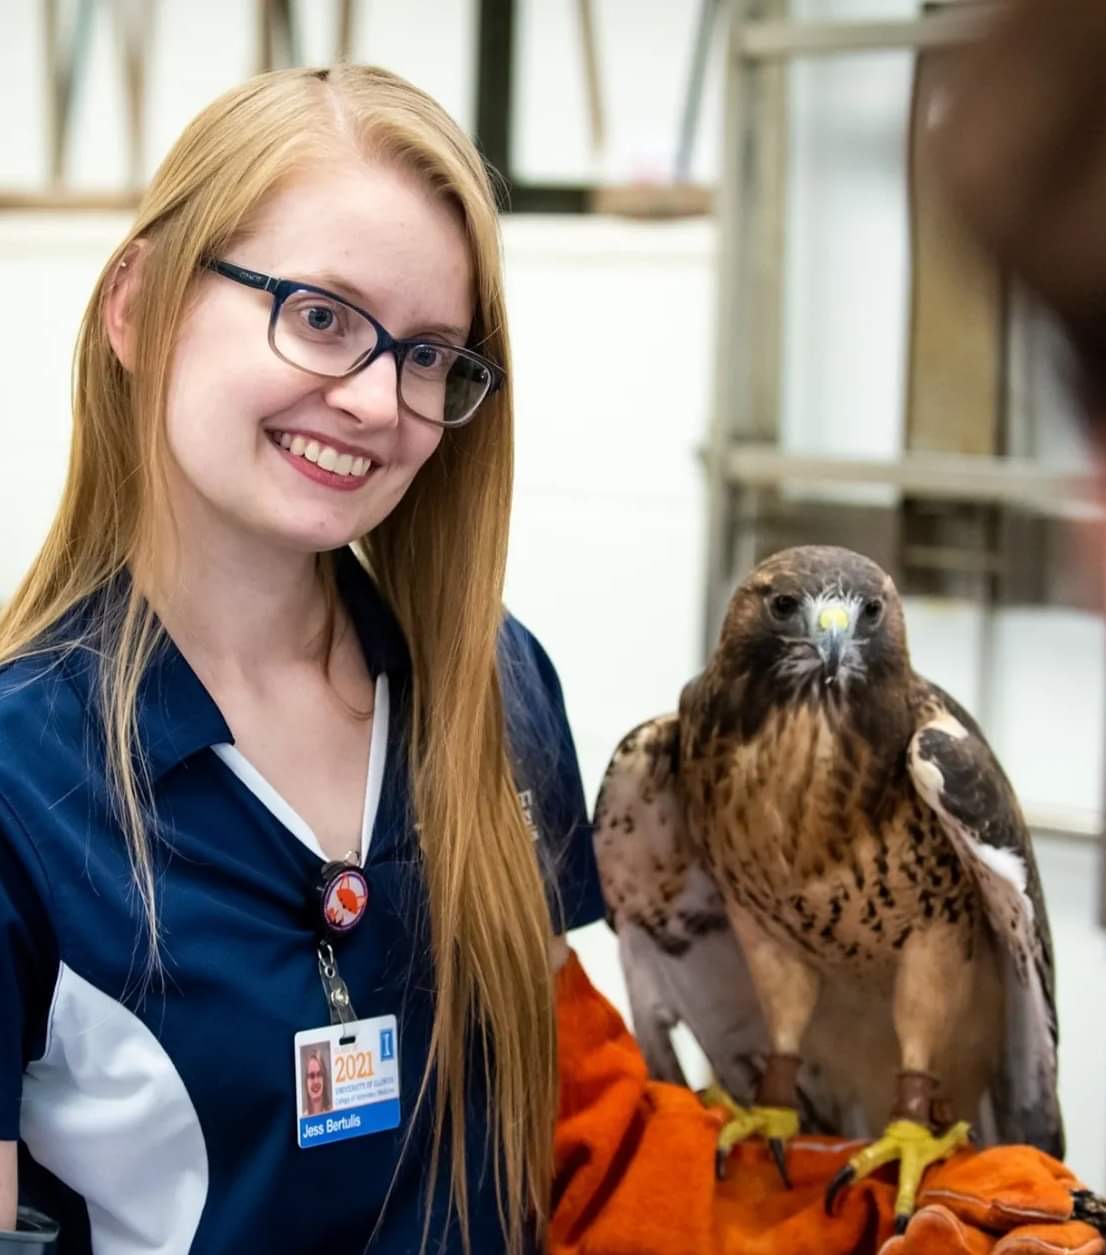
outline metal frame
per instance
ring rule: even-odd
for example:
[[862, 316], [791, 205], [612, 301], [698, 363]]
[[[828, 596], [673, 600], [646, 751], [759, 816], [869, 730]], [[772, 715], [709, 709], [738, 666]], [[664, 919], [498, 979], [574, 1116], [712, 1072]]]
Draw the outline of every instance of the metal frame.
[[851, 484], [887, 484], [906, 494], [928, 498], [1011, 505], [1034, 509], [1057, 516], [1100, 517], [1098, 484], [1094, 475], [1053, 469], [1033, 460], [963, 454], [907, 453], [896, 459], [856, 459], [785, 453], [775, 445], [739, 444], [729, 446], [723, 458], [726, 477], [752, 486]]
[[[140, 199], [143, 176], [145, 69], [156, 0], [73, 0], [74, 22], [63, 23], [61, 0], [41, 0], [44, 10], [46, 80], [50, 99], [50, 179], [42, 189], [0, 189], [0, 210], [89, 210], [134, 208]], [[476, 136], [486, 158], [497, 173], [503, 212], [584, 213], [595, 212], [640, 217], [682, 217], [711, 211], [709, 188], [689, 185], [612, 185], [588, 182], [536, 184], [516, 181], [511, 165], [512, 99], [516, 0], [479, 0], [476, 48]], [[128, 185], [108, 192], [83, 192], [65, 185], [65, 157], [77, 84], [91, 44], [91, 25], [108, 5], [114, 13], [121, 50], [123, 88], [128, 108]], [[299, 63], [301, 49], [294, 0], [254, 0], [254, 67], [263, 70]], [[599, 51], [593, 0], [576, 0], [591, 141], [594, 151], [601, 148], [606, 130]], [[331, 0], [336, 9], [334, 60], [349, 59], [360, 9], [355, 0]], [[688, 145], [693, 140], [694, 116], [686, 122]], [[726, 0], [709, 0], [720, 7]]]
[[[736, 441], [763, 442], [775, 438], [779, 398], [786, 172], [786, 86], [782, 66], [763, 65], [755, 76], [738, 52], [738, 33], [750, 15], [777, 22], [785, 12], [788, 0], [730, 0], [731, 41], [724, 82], [723, 152], [715, 211], [719, 227], [714, 392], [706, 452], [708, 510], [705, 635], [704, 654], [711, 649], [735, 564], [735, 546], [747, 530], [735, 526], [742, 504], [727, 458]], [[732, 334], [737, 327], [748, 329], [742, 337]]]
[[980, 28], [980, 14], [948, 11], [907, 21], [793, 22], [783, 20], [761, 20], [735, 25], [732, 30], [732, 55], [752, 61], [897, 49], [921, 48], [942, 46], [972, 37]]
[[[786, 200], [787, 108], [784, 76], [789, 61], [801, 57], [938, 46], [969, 37], [980, 28], [980, 12], [965, 13], [956, 4], [916, 19], [878, 22], [796, 22], [788, 20], [788, 0], [729, 0], [729, 35], [724, 98], [723, 157], [715, 210], [719, 227], [719, 284], [717, 298], [715, 388], [706, 453], [708, 509], [704, 651], [710, 650], [732, 580], [740, 540], [734, 528], [752, 484], [742, 480], [743, 463], [735, 463], [730, 453], [735, 444], [768, 442], [776, 438], [782, 344], [783, 236]], [[781, 453], [774, 481], [759, 475], [759, 488], [774, 488], [788, 479], [792, 466]], [[867, 482], [894, 482], [877, 475], [864, 477]]]
[[[512, 174], [511, 147], [513, 111], [515, 0], [480, 0], [477, 45], [476, 114], [476, 138], [483, 155], [500, 176], [504, 195], [501, 209], [505, 212], [586, 213], [591, 207], [592, 187], [588, 185], [528, 184], [517, 182]], [[596, 123], [598, 91], [590, 76], [597, 63], [594, 49], [588, 49], [584, 74], [594, 95], [588, 95], [593, 127]], [[591, 32], [590, 20], [582, 18], [582, 36], [586, 42]]]
[[[713, 408], [703, 455], [707, 494], [704, 655], [711, 651], [734, 578], [750, 566], [762, 504], [782, 488], [855, 483], [884, 485], [903, 497], [1020, 507], [1055, 517], [1084, 518], [1101, 516], [1096, 487], [1092, 476], [1056, 472], [1027, 459], [907, 453], [896, 459], [841, 459], [787, 454], [777, 445], [782, 327], [787, 111], [783, 73], [794, 58], [941, 46], [974, 37], [988, 11], [983, 6], [963, 7], [954, 0], [916, 19], [899, 21], [789, 22], [787, 0], [728, 0], [729, 34], [724, 98], [723, 157], [716, 206], [719, 235]], [[1095, 827], [1087, 817], [1052, 814], [1039, 817], [1051, 834], [1087, 838]]]
[[[145, 182], [145, 101], [148, 63], [158, 5], [155, 0], [78, 0], [70, 6], [72, 21], [64, 21], [61, 0], [43, 0], [44, 60], [48, 110], [49, 180], [42, 189], [0, 189], [0, 210], [123, 211], [136, 208]], [[106, 15], [114, 25], [120, 79], [126, 106], [127, 184], [109, 191], [84, 191], [66, 186], [66, 160], [78, 87], [92, 44], [94, 23]], [[299, 48], [291, 0], [255, 0], [256, 62], [259, 71], [299, 62]], [[355, 0], [333, 0], [336, 7], [335, 61], [349, 58], [355, 27]]]

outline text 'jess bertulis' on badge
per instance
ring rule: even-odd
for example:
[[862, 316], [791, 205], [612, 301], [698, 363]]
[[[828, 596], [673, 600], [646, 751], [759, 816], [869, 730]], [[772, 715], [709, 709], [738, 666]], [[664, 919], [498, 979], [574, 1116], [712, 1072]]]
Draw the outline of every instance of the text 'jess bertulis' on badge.
[[297, 1104], [297, 1141], [303, 1149], [395, 1128], [400, 1124], [397, 1020], [392, 1015], [301, 1031], [294, 1038]]

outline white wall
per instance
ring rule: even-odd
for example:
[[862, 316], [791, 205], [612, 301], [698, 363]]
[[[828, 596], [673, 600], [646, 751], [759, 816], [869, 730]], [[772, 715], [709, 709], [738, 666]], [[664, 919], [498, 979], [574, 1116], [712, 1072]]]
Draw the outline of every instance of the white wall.
[[[533, 623], [561, 666], [589, 794], [593, 795], [616, 739], [643, 717], [673, 707], [680, 687], [696, 664], [701, 634], [702, 506], [696, 449], [703, 429], [710, 378], [710, 308], [712, 233], [707, 223], [655, 226], [596, 220], [517, 219], [505, 222], [506, 263], [517, 381], [518, 461], [508, 597], [516, 612]], [[657, 345], [675, 334], [670, 350], [658, 355]]]
[[[710, 382], [715, 238], [710, 224], [646, 225], [600, 220], [511, 219], [503, 227], [518, 403], [518, 471], [508, 595], [512, 607], [545, 640], [562, 674], [588, 792], [593, 797], [612, 746], [633, 723], [674, 705], [680, 686], [699, 666], [703, 518], [696, 451], [705, 430]], [[901, 425], [906, 263], [901, 147], [907, 69], [898, 57], [876, 57], [803, 67], [795, 80], [783, 430], [790, 447], [880, 455], [897, 450]], [[907, 615], [916, 663], [983, 717], [1028, 807], [1091, 814], [1098, 811], [1102, 756], [1103, 632], [1099, 618], [1062, 612], [1021, 611], [1001, 616], [989, 637], [971, 606], [914, 599]], [[0, 413], [0, 599], [8, 594], [42, 538], [62, 483], [68, 438], [68, 362], [81, 307], [102, 261], [125, 228], [121, 217], [0, 215], [0, 362], [7, 385]], [[610, 60], [610, 151], [590, 155], [576, 55], [575, 6], [568, 0], [529, 0], [521, 5], [518, 169], [534, 179], [667, 170], [674, 147], [695, 6], [608, 0], [597, 7], [601, 43]], [[1094, 994], [1104, 975], [1103, 935], [1095, 928], [1097, 853], [1086, 844], [1041, 841], [1039, 849], [1059, 953], [1063, 1075], [1074, 1166], [1096, 1187], [1106, 1185], [1106, 1073], [1099, 1044], [1106, 1036], [1106, 1004]], [[151, 164], [194, 109], [250, 69], [252, 27], [248, 0], [163, 0], [152, 85]], [[404, 5], [367, 5], [358, 54], [391, 65], [437, 94], [464, 121], [471, 121], [472, 0], [424, 0]], [[9, 101], [24, 105], [0, 152], [0, 182], [32, 184], [41, 174], [44, 122], [34, 49], [38, 0], [7, 0], [0, 15], [0, 74]], [[82, 111], [75, 167], [88, 183], [110, 184], [122, 170], [107, 65], [114, 46], [104, 27], [89, 90], [98, 107]], [[593, 976], [624, 1007], [611, 939], [601, 924], [578, 940]], [[696, 169], [716, 169], [718, 55], [715, 51]], [[326, 39], [316, 15], [305, 31], [309, 54], [325, 59]], [[1060, 408], [1046, 374], [1025, 386]], [[809, 0], [812, 13], [830, 13], [829, 0]], [[865, 12], [888, 12], [883, 0], [867, 0]]]

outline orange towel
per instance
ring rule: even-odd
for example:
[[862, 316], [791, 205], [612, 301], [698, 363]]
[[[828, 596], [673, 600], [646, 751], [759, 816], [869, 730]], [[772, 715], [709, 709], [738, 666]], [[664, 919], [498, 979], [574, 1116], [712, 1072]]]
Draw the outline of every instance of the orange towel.
[[1059, 1252], [1102, 1255], [1106, 1247], [1094, 1228], [1071, 1218], [1076, 1178], [1054, 1159], [1026, 1146], [962, 1153], [930, 1170], [919, 1197], [919, 1209], [903, 1237], [893, 1237], [894, 1174], [882, 1173], [847, 1190], [833, 1219], [826, 1216], [821, 1202], [827, 1182], [859, 1144], [804, 1135], [789, 1145], [788, 1164], [795, 1188], [785, 1191], [765, 1148], [754, 1143], [735, 1149], [726, 1181], [714, 1179], [714, 1147], [719, 1120], [687, 1089], [648, 1080], [640, 1051], [613, 1007], [595, 991], [574, 955], [559, 976], [558, 1003], [561, 1106], [555, 1141], [556, 1170], [550, 1238], [551, 1255], [1051, 1255]]

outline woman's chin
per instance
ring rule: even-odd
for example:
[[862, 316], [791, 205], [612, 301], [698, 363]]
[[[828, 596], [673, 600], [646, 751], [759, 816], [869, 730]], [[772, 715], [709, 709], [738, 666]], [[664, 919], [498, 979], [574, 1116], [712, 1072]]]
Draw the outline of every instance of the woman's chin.
[[275, 547], [298, 554], [315, 554], [344, 548], [367, 533], [375, 523], [360, 520], [339, 522], [332, 521], [306, 520], [298, 525], [289, 525], [289, 520], [284, 520], [282, 525], [266, 530]]

